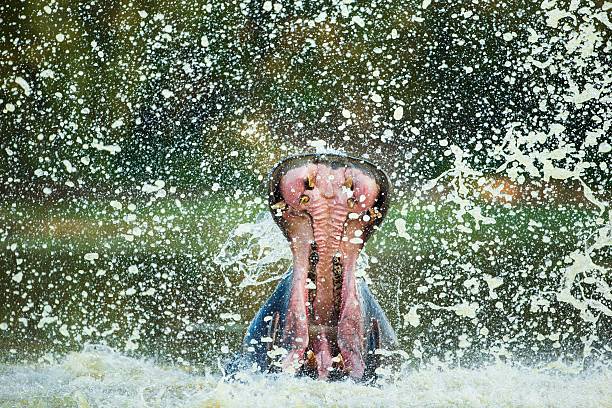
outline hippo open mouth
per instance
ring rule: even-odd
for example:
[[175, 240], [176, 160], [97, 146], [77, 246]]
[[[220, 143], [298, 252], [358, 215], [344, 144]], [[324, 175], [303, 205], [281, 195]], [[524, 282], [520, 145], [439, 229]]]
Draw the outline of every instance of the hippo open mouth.
[[248, 330], [244, 343], [245, 349], [262, 371], [293, 371], [321, 378], [336, 378], [348, 375], [356, 380], [373, 376], [379, 362], [375, 349], [393, 347], [396, 342], [395, 335], [387, 319], [369, 290], [364, 280], [354, 276], [358, 256], [365, 242], [387, 212], [390, 186], [386, 175], [369, 162], [351, 157], [329, 154], [310, 154], [288, 158], [277, 165], [271, 173], [269, 184], [269, 202], [273, 217], [288, 239], [293, 254], [293, 267], [255, 317]]

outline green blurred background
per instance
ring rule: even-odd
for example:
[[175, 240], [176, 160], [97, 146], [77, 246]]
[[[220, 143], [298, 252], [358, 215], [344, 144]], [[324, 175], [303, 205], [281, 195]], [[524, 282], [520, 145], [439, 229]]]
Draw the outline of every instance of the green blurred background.
[[[391, 319], [412, 361], [439, 359], [462, 363], [507, 358], [548, 361], [582, 356], [586, 340], [607, 354], [605, 335], [612, 329], [609, 315], [597, 311], [595, 321], [585, 320], [579, 309], [555, 299], [572, 253], [585, 247], [609, 222], [609, 212], [585, 198], [583, 186], [575, 176], [557, 180], [525, 173], [522, 184], [503, 169], [505, 136], [513, 123], [524, 123], [545, 133], [562, 118], [565, 142], [576, 146], [578, 154], [555, 161], [561, 167], [587, 161], [582, 178], [601, 202], [609, 201], [611, 183], [606, 156], [585, 141], [607, 116], [604, 98], [575, 106], [563, 100], [568, 70], [558, 59], [550, 70], [527, 69], [524, 63], [533, 47], [528, 37], [537, 30], [546, 56], [563, 51], [563, 34], [546, 24], [546, 11], [536, 2], [463, 2], [347, 1], [335, 2], [277, 1], [10, 1], [0, 6], [0, 106], [2, 110], [0, 134], [0, 297], [0, 355], [3, 361], [50, 358], [90, 343], [104, 343], [124, 351], [202, 367], [211, 365], [228, 350], [237, 349], [248, 321], [274, 285], [239, 287], [245, 273], [238, 265], [221, 267], [214, 260], [236, 226], [253, 221], [266, 209], [265, 183], [269, 169], [286, 155], [314, 151], [320, 146], [372, 160], [389, 174], [395, 189], [394, 203], [382, 230], [367, 244], [374, 290]], [[610, 301], [595, 282], [571, 289], [610, 308]], [[589, 254], [605, 270], [598, 281], [609, 282], [610, 248], [604, 245]], [[496, 223], [483, 223], [458, 211], [457, 194]], [[457, 157], [451, 145], [463, 151], [462, 163], [478, 171], [476, 175], [456, 175]], [[477, 316], [459, 316], [450, 306], [477, 302]], [[602, 48], [609, 47], [609, 33], [600, 21], [593, 23]], [[499, 188], [511, 201], [483, 192], [484, 184]], [[265, 272], [279, 275], [289, 264], [281, 259]], [[485, 280], [499, 277], [504, 284], [489, 293]], [[422, 189], [424, 183], [445, 173], [434, 190]], [[594, 57], [593, 67], [609, 61], [609, 53]], [[556, 141], [545, 137], [540, 149], [554, 149]], [[396, 220], [404, 220], [408, 232], [402, 234]], [[586, 80], [606, 74], [593, 69]], [[541, 109], [544, 99], [554, 108]]]

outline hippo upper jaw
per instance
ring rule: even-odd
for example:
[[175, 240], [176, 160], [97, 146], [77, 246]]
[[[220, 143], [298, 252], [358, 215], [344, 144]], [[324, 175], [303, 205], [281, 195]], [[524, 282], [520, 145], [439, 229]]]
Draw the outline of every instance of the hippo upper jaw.
[[281, 162], [272, 172], [270, 180], [270, 207], [274, 218], [287, 237], [293, 254], [293, 275], [279, 343], [288, 351], [282, 362], [283, 370], [304, 369], [321, 378], [327, 378], [334, 372], [340, 371], [354, 378], [362, 378], [366, 369], [366, 336], [369, 330], [365, 321], [363, 307], [355, 275], [356, 262], [365, 242], [387, 212], [389, 183], [384, 173], [368, 162], [350, 157], [326, 154], [297, 156]]

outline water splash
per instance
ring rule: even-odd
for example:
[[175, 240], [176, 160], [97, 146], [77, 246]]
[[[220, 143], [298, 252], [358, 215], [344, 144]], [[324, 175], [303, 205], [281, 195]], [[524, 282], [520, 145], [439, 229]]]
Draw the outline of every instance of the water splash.
[[286, 264], [292, 259], [290, 250], [285, 237], [275, 223], [268, 210], [259, 214], [254, 222], [240, 224], [232, 231], [214, 259], [215, 264], [225, 268], [231, 268], [233, 272], [243, 276], [240, 287], [261, 285], [281, 278], [283, 273], [270, 275], [270, 271], [279, 269], [276, 265], [280, 263]]
[[[609, 406], [609, 369], [591, 369], [612, 362], [610, 272], [610, 159], [611, 148], [610, 2], [552, 1], [499, 4], [488, 2], [337, 2], [323, 8], [313, 2], [215, 2], [154, 0], [144, 5], [133, 2], [56, 2], [0, 5], [5, 34], [0, 62], [0, 248], [0, 394], [10, 407], [16, 401], [84, 405], [203, 404], [220, 401], [243, 405], [254, 392], [265, 402], [377, 404], [366, 393], [392, 404], [410, 405], [401, 397], [414, 396], [415, 405]], [[217, 370], [212, 361], [238, 348], [247, 322], [268, 292], [265, 284], [283, 276], [291, 259], [283, 236], [265, 211], [265, 177], [272, 165], [284, 156], [309, 151], [346, 153], [370, 159], [390, 174], [396, 199], [369, 255], [374, 292], [396, 327], [408, 363], [422, 371], [401, 371], [404, 379], [376, 390], [349, 385], [254, 377], [249, 383], [228, 385], [215, 376], [189, 374], [180, 367]], [[79, 351], [86, 342], [102, 343], [132, 355]], [[570, 368], [583, 374], [558, 376], [539, 370], [550, 365]], [[179, 364], [178, 368], [142, 359], [153, 354]], [[519, 360], [532, 368], [516, 369]]]
[[348, 382], [325, 382], [287, 376], [242, 375], [240, 381], [228, 381], [216, 375], [204, 373], [192, 373], [176, 367], [162, 365], [152, 360], [130, 358], [104, 347], [90, 347], [80, 352], [74, 352], [57, 362], [32, 365], [4, 366], [0, 372], [0, 405], [39, 406], [141, 406], [192, 407], [211, 406], [240, 407], [244, 406], [259, 407], [282, 406], [291, 400], [291, 405], [310, 407], [330, 406], [347, 407], [394, 406], [413, 407], [438, 406], [485, 407], [497, 406], [512, 407], [604, 407], [612, 404], [612, 394], [608, 386], [612, 380], [612, 370], [603, 369], [581, 374], [572, 374], [564, 365], [544, 370], [536, 370], [500, 364], [474, 369], [458, 368], [424, 367], [417, 371], [405, 370], [393, 381], [385, 382], [376, 387], [366, 386]]
[[[231, 271], [232, 275], [242, 277], [239, 287], [257, 286], [278, 280], [284, 275], [292, 258], [291, 252], [286, 238], [273, 220], [268, 210], [259, 214], [253, 223], [240, 223], [230, 234], [215, 257], [213, 261], [225, 270]], [[356, 275], [367, 279], [367, 272], [370, 257], [363, 250], [357, 260]], [[281, 271], [276, 274], [270, 271]]]

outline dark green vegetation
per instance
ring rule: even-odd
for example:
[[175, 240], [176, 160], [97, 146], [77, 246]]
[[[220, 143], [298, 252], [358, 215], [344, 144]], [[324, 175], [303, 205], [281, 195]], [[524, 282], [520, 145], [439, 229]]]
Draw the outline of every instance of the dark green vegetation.
[[[489, 149], [497, 145], [506, 125], [529, 117], [544, 131], [557, 119], [536, 109], [541, 97], [525, 90], [563, 83], [562, 75], [521, 69], [515, 63], [529, 52], [524, 46], [529, 27], [546, 36], [555, 35], [538, 4], [530, 1], [433, 4], [424, 9], [421, 1], [287, 2], [279, 12], [266, 10], [259, 1], [121, 1], [57, 2], [12, 0], [1, 5], [2, 30], [0, 99], [17, 107], [0, 122], [2, 147], [14, 152], [1, 162], [0, 190], [37, 196], [50, 179], [55, 191], [106, 193], [150, 180], [170, 178], [176, 186], [206, 189], [213, 180], [232, 190], [238, 183], [253, 188], [254, 181], [287, 153], [304, 151], [309, 140], [322, 139], [334, 148], [358, 155], [367, 154], [389, 172], [396, 184], [409, 188], [415, 180], [434, 178], [451, 164], [437, 140], [445, 139], [471, 153], [470, 161], [494, 169], [502, 162], [490, 162]], [[590, 103], [571, 110], [564, 124], [573, 141], [582, 142], [589, 127], [595, 125], [596, 104]], [[89, 158], [84, 170], [67, 178], [62, 161], [67, 159], [78, 168], [84, 155]], [[96, 144], [120, 146], [120, 154], [110, 154], [92, 147]], [[30, 94], [25, 97], [15, 78], [20, 76], [29, 84]], [[403, 118], [395, 121], [390, 114], [403, 105]], [[506, 32], [518, 35], [516, 42], [502, 39]], [[74, 182], [74, 187], [65, 187], [66, 178]], [[349, 122], [343, 115], [343, 108], [351, 115]], [[45, 172], [33, 178], [36, 168]], [[557, 52], [557, 43], [546, 52]]]
[[[1, 216], [17, 249], [4, 251], [1, 267], [4, 272], [0, 287], [7, 300], [0, 308], [0, 315], [12, 318], [11, 329], [0, 333], [3, 361], [38, 357], [49, 351], [60, 352], [79, 349], [83, 343], [103, 343], [130, 352], [152, 355], [201, 367], [203, 363], [214, 364], [223, 345], [234, 351], [239, 345], [248, 321], [275, 283], [254, 287], [238, 288], [243, 275], [230, 267], [221, 268], [212, 263], [233, 227], [253, 219], [265, 207], [254, 204], [247, 209], [216, 195], [204, 200], [176, 202], [172, 199], [136, 203], [136, 211], [118, 210], [103, 202], [89, 202], [85, 208], [69, 206], [3, 207]], [[566, 263], [564, 248], [572, 247], [581, 236], [577, 231], [594, 213], [574, 208], [545, 208], [539, 207], [505, 208], [497, 204], [485, 206], [487, 215], [494, 216], [497, 222], [469, 235], [457, 232], [453, 206], [430, 207], [395, 203], [382, 227], [365, 248], [371, 259], [368, 274], [373, 280], [373, 288], [397, 330], [404, 348], [408, 350], [419, 340], [426, 359], [457, 348], [457, 333], [448, 330], [449, 325], [460, 323], [474, 345], [490, 347], [503, 334], [524, 331], [516, 346], [511, 343], [506, 345], [515, 356], [533, 358], [533, 350], [521, 350], [539, 330], [547, 331], [550, 315], [531, 310], [515, 299], [554, 291], [561, 279], [559, 272]], [[425, 307], [427, 301], [443, 307], [465, 302], [478, 302], [481, 306], [471, 318]], [[577, 332], [590, 328], [569, 305], [553, 303], [565, 313], [554, 325], [573, 326]], [[503, 284], [495, 290], [503, 306], [495, 308], [482, 276], [503, 278]], [[414, 328], [405, 316], [409, 308], [419, 305], [420, 323]], [[399, 218], [407, 220], [409, 238], [399, 236], [393, 221]], [[44, 316], [44, 304], [53, 307], [49, 315], [60, 317], [40, 328], [39, 322]], [[129, 242], [124, 236], [134, 224], [143, 228], [142, 235]], [[481, 290], [472, 292], [465, 282], [470, 278], [477, 278]], [[270, 268], [271, 274], [280, 273], [288, 266], [285, 260]], [[23, 277], [18, 284], [10, 279], [17, 270], [23, 270]], [[483, 326], [494, 332], [494, 336], [477, 336]], [[578, 345], [571, 337], [563, 345], [565, 351]], [[553, 348], [539, 345], [537, 354], [554, 352]], [[84, 257], [95, 250], [100, 258], [89, 262]], [[137, 214], [137, 221], [127, 222], [124, 216], [129, 213]], [[598, 261], [609, 259], [609, 251], [599, 253]], [[17, 319], [22, 316], [31, 316], [25, 324]], [[511, 320], [517, 320], [517, 327], [507, 327]], [[543, 235], [550, 237], [550, 242], [543, 243]], [[130, 343], [139, 344], [138, 350], [131, 348]], [[17, 267], [18, 262], [28, 266], [22, 269]], [[14, 221], [27, 218], [27, 224]], [[239, 314], [239, 320], [227, 315]]]

